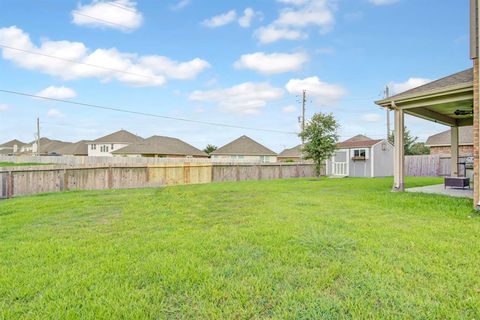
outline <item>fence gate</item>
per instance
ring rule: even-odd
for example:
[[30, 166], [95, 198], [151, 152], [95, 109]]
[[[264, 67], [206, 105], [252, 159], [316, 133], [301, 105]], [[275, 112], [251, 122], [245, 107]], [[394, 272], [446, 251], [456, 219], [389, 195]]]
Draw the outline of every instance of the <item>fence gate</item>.
[[333, 159], [333, 175], [336, 176], [348, 176], [349, 172], [348, 171], [348, 150], [344, 150], [340, 151], [336, 151], [334, 156]]

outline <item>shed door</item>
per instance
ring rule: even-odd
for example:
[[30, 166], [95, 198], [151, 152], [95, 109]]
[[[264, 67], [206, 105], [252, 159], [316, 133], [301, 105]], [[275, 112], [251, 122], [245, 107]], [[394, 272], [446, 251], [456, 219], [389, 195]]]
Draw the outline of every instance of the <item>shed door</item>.
[[341, 151], [336, 151], [333, 157], [333, 175], [338, 176], [347, 176], [348, 174], [348, 150], [345, 150]]

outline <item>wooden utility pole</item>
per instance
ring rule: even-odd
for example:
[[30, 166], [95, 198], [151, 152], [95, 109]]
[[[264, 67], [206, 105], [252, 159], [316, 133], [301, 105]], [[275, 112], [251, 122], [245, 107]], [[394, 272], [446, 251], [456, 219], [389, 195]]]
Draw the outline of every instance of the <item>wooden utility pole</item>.
[[[386, 108], [387, 126], [387, 135], [386, 139], [388, 140], [391, 132], [390, 119], [390, 109]], [[388, 84], [385, 88], [385, 93], [384, 91], [385, 98], [388, 98], [390, 95], [389, 88]]]
[[301, 159], [303, 162], [303, 150], [305, 142], [303, 135], [305, 128], [305, 122], [306, 104], [306, 90], [303, 90], [302, 99], [302, 116], [301, 123], [302, 141], [302, 146]]
[[40, 156], [40, 121], [38, 117], [37, 120], [37, 156]]

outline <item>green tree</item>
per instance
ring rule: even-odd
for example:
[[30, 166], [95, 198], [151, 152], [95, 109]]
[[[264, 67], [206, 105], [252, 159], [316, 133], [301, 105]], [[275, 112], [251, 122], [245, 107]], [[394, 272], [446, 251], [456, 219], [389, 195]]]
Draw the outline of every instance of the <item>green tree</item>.
[[335, 151], [339, 137], [337, 132], [339, 128], [339, 125], [333, 114], [316, 113], [306, 125], [304, 130], [299, 136], [306, 141], [302, 151], [306, 159], [311, 159], [315, 164], [315, 172], [317, 176], [320, 176], [322, 166], [327, 159], [331, 158]]
[[213, 146], [215, 145], [208, 144], [203, 151], [209, 155], [214, 151], [218, 149], [217, 146]]
[[410, 155], [426, 155], [430, 154], [430, 148], [425, 145], [425, 143], [421, 142], [417, 142], [413, 144], [410, 149]]
[[[409, 129], [405, 127], [404, 134], [404, 149], [405, 155], [414, 155], [429, 154], [429, 148], [424, 145], [426, 144], [418, 142], [417, 143], [418, 137], [412, 135]], [[394, 134], [393, 132], [389, 134], [388, 141], [392, 144], [394, 144], [395, 139]]]

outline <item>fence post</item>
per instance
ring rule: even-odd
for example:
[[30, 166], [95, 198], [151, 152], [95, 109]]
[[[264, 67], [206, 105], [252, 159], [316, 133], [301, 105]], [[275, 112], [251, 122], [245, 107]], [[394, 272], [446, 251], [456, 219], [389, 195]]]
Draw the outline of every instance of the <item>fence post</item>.
[[281, 163], [279, 166], [279, 179], [282, 179], [283, 177], [283, 167]]
[[12, 171], [9, 171], [7, 175], [7, 191], [6, 193], [7, 199], [10, 198], [12, 198], [14, 195], [14, 177]]
[[258, 166], [257, 164], [258, 170], [258, 180], [262, 180], [262, 166], [260, 163]]
[[113, 187], [113, 178], [112, 167], [110, 166], [108, 166], [107, 175], [107, 181], [108, 189], [112, 189]]
[[67, 169], [64, 169], [63, 172], [63, 176], [64, 190], [67, 191], [69, 190], [68, 181], [68, 174]]
[[296, 167], [296, 178], [300, 178], [300, 172], [299, 165], [297, 162]]
[[240, 181], [240, 168], [238, 164], [236, 166], [236, 181]]

